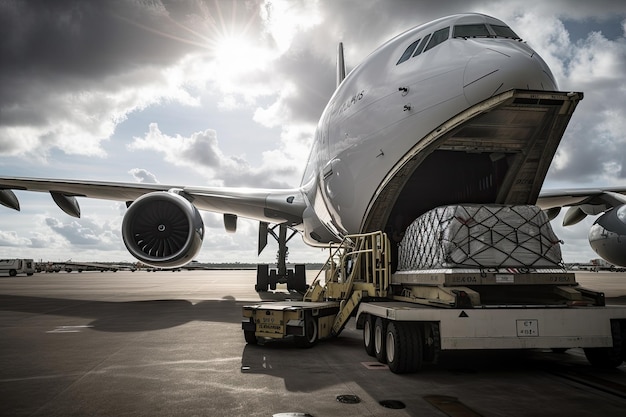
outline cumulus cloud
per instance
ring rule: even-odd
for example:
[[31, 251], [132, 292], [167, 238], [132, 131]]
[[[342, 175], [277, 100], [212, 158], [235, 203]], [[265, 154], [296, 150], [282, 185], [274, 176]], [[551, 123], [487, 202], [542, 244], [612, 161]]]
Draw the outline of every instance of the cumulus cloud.
[[[185, 76], [184, 68], [190, 53], [206, 52], [206, 41], [196, 34], [213, 18], [209, 12], [191, 0], [174, 3], [114, 1], [106, 2], [68, 0], [64, 1], [0, 2], [0, 52], [4, 58], [0, 70], [0, 95], [2, 99], [0, 117], [0, 153], [11, 155], [35, 155], [44, 159], [52, 148], [57, 148], [68, 154], [104, 156], [101, 142], [112, 135], [117, 124], [133, 112], [163, 101], [175, 101], [192, 106], [199, 102], [188, 92], [196, 80]], [[204, 14], [205, 19], [195, 19]]]
[[32, 233], [33, 236], [30, 239], [31, 244], [30, 247], [37, 249], [48, 249], [52, 247], [59, 246], [60, 243], [56, 236], [39, 232]]
[[133, 168], [128, 172], [133, 176], [137, 182], [142, 183], [158, 184], [159, 182], [154, 174], [144, 169], [137, 168]]
[[0, 231], [0, 246], [31, 246], [31, 240], [19, 237], [15, 231]]
[[49, 249], [54, 247], [58, 247], [62, 244], [60, 240], [53, 235], [40, 232], [30, 232], [30, 237], [25, 237], [19, 232], [14, 230], [8, 231], [0, 231], [0, 247], [11, 248], [24, 248], [24, 247], [32, 249]]
[[122, 248], [121, 234], [119, 229], [112, 229], [108, 222], [102, 223], [88, 217], [64, 222], [52, 217], [45, 218], [46, 225], [53, 231], [68, 241], [71, 245], [84, 248], [94, 247], [105, 250], [118, 249]]
[[152, 123], [144, 137], [135, 137], [133, 142], [127, 148], [132, 151], [155, 151], [161, 153], [166, 161], [175, 166], [184, 166], [190, 168], [203, 176], [213, 185], [260, 187], [267, 188], [284, 188], [289, 186], [280, 179], [296, 176], [295, 173], [299, 171], [299, 167], [286, 164], [268, 164], [260, 168], [253, 168], [242, 155], [225, 155], [220, 148], [216, 131], [211, 129], [200, 132], [196, 132], [187, 137], [179, 135], [170, 136], [162, 132], [156, 123]]
[[[626, 137], [623, 132], [626, 126], [620, 114], [626, 113], [626, 103], [622, 98], [626, 88], [626, 82], [622, 76], [626, 69], [626, 40], [623, 38], [612, 41], [605, 38], [601, 33], [591, 31], [586, 38], [574, 41], [569, 38], [564, 27], [553, 17], [545, 22], [551, 30], [538, 39], [534, 39], [543, 57], [551, 63], [551, 67], [556, 75], [561, 89], [567, 91], [581, 91], [585, 93], [585, 97], [574, 114], [550, 172], [549, 179], [566, 181], [571, 180], [573, 184], [584, 182], [600, 182], [606, 184], [616, 184], [625, 179], [622, 175], [623, 153], [626, 143]], [[554, 40], [560, 45], [556, 48], [549, 43]]]

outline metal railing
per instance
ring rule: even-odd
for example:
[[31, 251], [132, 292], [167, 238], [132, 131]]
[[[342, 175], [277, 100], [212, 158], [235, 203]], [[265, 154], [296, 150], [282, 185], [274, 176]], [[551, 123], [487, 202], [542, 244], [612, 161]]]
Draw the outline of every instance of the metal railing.
[[[372, 233], [349, 235], [345, 236], [341, 243], [329, 245], [330, 255], [325, 265], [320, 271], [304, 297], [304, 301], [343, 300], [350, 298], [354, 290], [365, 292], [370, 297], [385, 297], [389, 286], [390, 274], [390, 243], [385, 233], [378, 231]], [[322, 275], [325, 281], [321, 284]]]

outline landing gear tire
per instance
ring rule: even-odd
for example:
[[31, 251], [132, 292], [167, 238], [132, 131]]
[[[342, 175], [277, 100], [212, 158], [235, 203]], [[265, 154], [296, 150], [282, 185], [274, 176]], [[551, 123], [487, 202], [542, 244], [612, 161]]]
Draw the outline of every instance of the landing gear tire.
[[417, 372], [422, 367], [423, 359], [423, 340], [421, 328], [417, 325], [413, 323], [403, 322], [390, 322], [387, 327], [385, 334], [385, 342], [387, 363], [389, 368], [393, 373], [400, 374]]
[[374, 328], [373, 317], [367, 313], [364, 320], [363, 335], [363, 340], [364, 346], [366, 353], [370, 356], [375, 357], [374, 338]]
[[623, 334], [619, 321], [611, 320], [611, 329], [613, 341], [613, 346], [604, 348], [585, 348], [584, 352], [587, 359], [594, 367], [606, 369], [610, 369], [615, 368], [622, 364], [626, 350], [624, 344]]
[[270, 290], [275, 291], [277, 287], [278, 278], [277, 271], [276, 269], [273, 269], [269, 270], [269, 278], [268, 278]]
[[296, 264], [293, 271], [289, 270], [287, 281], [287, 289], [290, 291], [296, 291], [304, 294], [307, 290], [306, 277], [306, 270], [304, 264]]
[[303, 348], [308, 348], [313, 346], [317, 343], [318, 339], [318, 326], [317, 319], [309, 315], [305, 316], [304, 331], [304, 336], [296, 336], [295, 341], [296, 345]]
[[386, 331], [387, 324], [385, 320], [379, 317], [377, 317], [374, 323], [374, 350], [375, 356], [380, 363], [386, 363], [386, 357], [385, 344], [384, 340]]
[[258, 292], [266, 292], [268, 289], [269, 279], [268, 275], [269, 271], [268, 265], [264, 264], [257, 265], [257, 283], [255, 286], [255, 290]]

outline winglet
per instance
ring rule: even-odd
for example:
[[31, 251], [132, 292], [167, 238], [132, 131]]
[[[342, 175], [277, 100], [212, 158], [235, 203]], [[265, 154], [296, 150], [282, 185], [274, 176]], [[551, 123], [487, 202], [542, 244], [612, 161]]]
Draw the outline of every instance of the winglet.
[[337, 88], [345, 78], [346, 74], [346, 70], [345, 66], [343, 48], [343, 44], [341, 41], [338, 46], [337, 53], [337, 71], [336, 75], [337, 83]]

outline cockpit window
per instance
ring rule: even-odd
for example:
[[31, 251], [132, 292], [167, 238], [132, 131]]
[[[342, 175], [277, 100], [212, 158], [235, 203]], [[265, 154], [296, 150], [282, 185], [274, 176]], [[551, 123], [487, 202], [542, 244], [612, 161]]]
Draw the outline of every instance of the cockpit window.
[[432, 36], [430, 41], [424, 50], [424, 52], [429, 50], [443, 42], [448, 39], [449, 35], [449, 27], [448, 27], [441, 29], [434, 32]]
[[501, 37], [516, 39], [521, 39], [510, 27], [501, 25], [490, 25], [496, 36]]
[[403, 62], [409, 59], [413, 53], [413, 52], [417, 46], [420, 41], [421, 40], [416, 40], [418, 41], [413, 42], [404, 52], [399, 60], [396, 65], [398, 65]]
[[425, 36], [419, 46], [416, 50], [413, 56], [414, 57], [420, 54], [424, 49], [431, 35], [430, 34], [426, 36]]
[[465, 38], [476, 37], [487, 37], [492, 36], [485, 24], [468, 24], [466, 25], [460, 25], [454, 26], [453, 36], [454, 38], [461, 37]]

